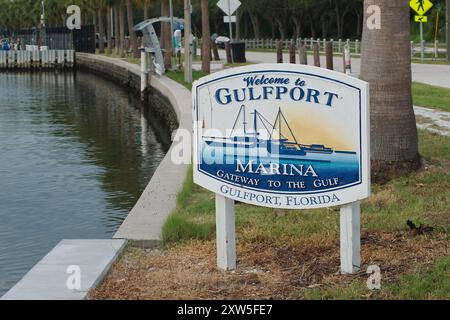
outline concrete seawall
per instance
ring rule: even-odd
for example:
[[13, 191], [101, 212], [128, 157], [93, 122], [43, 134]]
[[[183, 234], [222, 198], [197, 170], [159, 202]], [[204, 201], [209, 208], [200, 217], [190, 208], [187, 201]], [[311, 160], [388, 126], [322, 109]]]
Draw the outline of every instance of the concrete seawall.
[[[166, 156], [160, 164], [142, 195], [113, 238], [131, 240], [133, 244], [145, 247], [157, 246], [161, 239], [162, 228], [170, 213], [175, 209], [177, 196], [181, 190], [189, 168], [188, 164], [177, 165], [170, 159], [174, 145], [172, 145]], [[160, 103], [159, 110], [174, 129], [182, 129], [192, 132], [191, 94], [185, 87], [166, 77], [151, 76], [149, 80], [150, 89], [149, 100], [164, 99], [169, 103]], [[139, 94], [140, 86], [140, 67], [122, 60], [89, 54], [77, 53], [76, 58], [77, 66], [119, 82], [128, 86]], [[174, 140], [178, 142], [178, 132], [174, 136]], [[176, 120], [172, 119], [174, 113]], [[149, 101], [154, 105], [153, 101]], [[166, 109], [170, 106], [170, 110]], [[174, 124], [174, 120], [178, 125]]]

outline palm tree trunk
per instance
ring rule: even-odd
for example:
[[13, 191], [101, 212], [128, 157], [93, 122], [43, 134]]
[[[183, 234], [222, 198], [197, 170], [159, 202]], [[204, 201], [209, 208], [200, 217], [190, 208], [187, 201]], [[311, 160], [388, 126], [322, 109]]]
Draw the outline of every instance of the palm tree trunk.
[[124, 0], [120, 0], [119, 9], [119, 14], [120, 42], [119, 53], [121, 58], [125, 57], [125, 30], [124, 11]]
[[365, 15], [364, 22], [368, 20], [367, 7], [371, 5], [376, 5], [383, 9], [381, 13], [382, 28], [371, 30], [364, 24], [362, 44], [361, 79], [370, 83], [371, 119], [371, 144], [372, 176], [375, 182], [384, 182], [417, 169], [420, 167], [421, 163], [418, 151], [418, 140], [415, 116], [412, 104], [411, 83], [412, 79], [411, 70], [409, 0], [365, 0]]
[[112, 35], [113, 31], [112, 20], [111, 13], [112, 15], [112, 7], [109, 5], [108, 4], [107, 11], [107, 21], [108, 39], [108, 54], [112, 55]]
[[[163, 47], [165, 51], [164, 56], [164, 60], [165, 68], [167, 69], [171, 68], [172, 64], [172, 39], [171, 34], [172, 34], [171, 30], [170, 23], [163, 23], [162, 26], [162, 35], [161, 33], [162, 41], [162, 47]], [[170, 8], [168, 0], [163, 0], [162, 5], [162, 16], [170, 16]]]
[[95, 8], [93, 10], [92, 16], [93, 20], [93, 24], [95, 32], [96, 33], [98, 33], [97, 16], [97, 10], [99, 9]]
[[150, 1], [146, 0], [144, 2], [144, 9], [143, 7], [144, 13], [144, 20], [148, 20], [149, 18], [149, 2]]
[[201, 0], [202, 25], [202, 71], [206, 74], [210, 74], [211, 51], [210, 31], [209, 16], [208, 0]]
[[130, 37], [132, 53], [134, 58], [139, 58], [140, 56], [137, 41], [137, 37], [135, 31], [133, 30], [134, 26], [133, 9], [132, 3], [131, 0], [126, 0], [127, 13], [128, 27]]
[[104, 14], [103, 8], [98, 8], [98, 18], [99, 38], [99, 52], [100, 54], [104, 54], [105, 52], [105, 47], [104, 42], [105, 34], [104, 21], [103, 12]]
[[120, 32], [119, 13], [119, 4], [117, 1], [114, 7], [114, 22], [115, 28], [114, 26], [115, 31], [114, 33], [115, 41], [115, 45], [116, 53], [119, 54], [120, 48], [121, 39], [120, 36]]
[[447, 60], [450, 61], [450, 0], [446, 0], [446, 40], [447, 56]]

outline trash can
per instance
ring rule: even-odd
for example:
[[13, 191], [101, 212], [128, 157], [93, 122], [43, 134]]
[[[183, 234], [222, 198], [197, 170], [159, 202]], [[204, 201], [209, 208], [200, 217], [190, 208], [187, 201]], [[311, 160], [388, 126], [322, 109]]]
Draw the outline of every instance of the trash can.
[[246, 47], [245, 42], [241, 41], [233, 41], [235, 42], [231, 42], [231, 46], [233, 59], [234, 63], [243, 63], [247, 62], [246, 59]]

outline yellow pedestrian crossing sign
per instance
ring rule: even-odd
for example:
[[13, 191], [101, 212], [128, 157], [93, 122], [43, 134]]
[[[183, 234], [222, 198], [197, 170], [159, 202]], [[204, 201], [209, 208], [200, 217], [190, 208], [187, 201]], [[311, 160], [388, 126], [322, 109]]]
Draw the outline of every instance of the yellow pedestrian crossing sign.
[[410, 2], [410, 6], [419, 16], [423, 16], [433, 7], [433, 3], [431, 1], [427, 0], [411, 0]]
[[419, 22], [426, 23], [428, 22], [428, 17], [426, 16], [420, 16], [416, 15], [415, 18], [415, 22]]

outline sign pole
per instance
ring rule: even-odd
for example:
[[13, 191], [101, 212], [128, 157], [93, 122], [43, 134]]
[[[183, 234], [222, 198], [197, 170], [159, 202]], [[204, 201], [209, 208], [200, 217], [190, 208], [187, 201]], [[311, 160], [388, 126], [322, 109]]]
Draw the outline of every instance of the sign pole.
[[359, 272], [361, 264], [360, 247], [360, 200], [341, 207], [340, 212], [340, 244], [341, 274], [351, 274]]
[[424, 23], [420, 22], [420, 33], [421, 49], [421, 59], [422, 63], [424, 59], [424, 48], [423, 31], [423, 24]]
[[236, 247], [235, 224], [235, 204], [234, 200], [230, 199], [216, 193], [216, 220], [217, 254], [217, 264], [219, 269], [227, 271], [231, 271], [236, 269]]
[[228, 7], [229, 25], [230, 41], [230, 45], [233, 39], [232, 24], [231, 15], [232, 17], [231, 11], [231, 7], [230, 0], [228, 0]]

